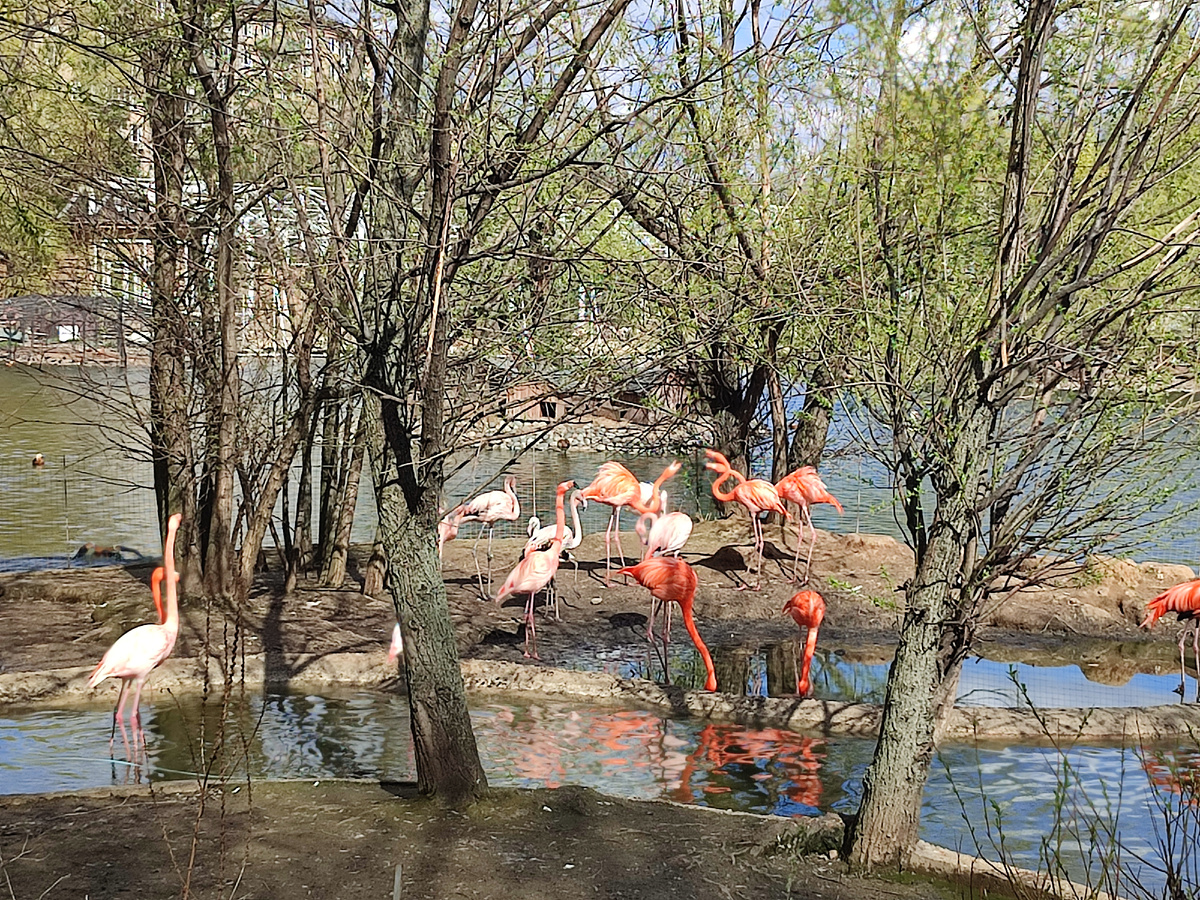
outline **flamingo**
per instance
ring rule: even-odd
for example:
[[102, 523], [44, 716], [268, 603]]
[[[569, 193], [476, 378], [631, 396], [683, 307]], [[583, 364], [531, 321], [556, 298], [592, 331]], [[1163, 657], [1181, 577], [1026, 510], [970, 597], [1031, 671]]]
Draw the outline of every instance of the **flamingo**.
[[[440, 519], [437, 527], [438, 539], [438, 555], [440, 560], [443, 555], [444, 544], [457, 538], [458, 533], [461, 523], [460, 519], [453, 517], [453, 514], [444, 514], [442, 519]], [[440, 508], [438, 513], [442, 514], [443, 512]]]
[[482, 524], [472, 548], [481, 592], [483, 592], [483, 581], [477, 558], [477, 544], [485, 528], [489, 536], [487, 553], [488, 567], [488, 584], [486, 594], [490, 596], [492, 581], [492, 541], [495, 524], [500, 521], [516, 521], [520, 516], [520, 505], [515, 490], [516, 476], [508, 475], [503, 482], [503, 490], [496, 490], [485, 492], [455, 507], [446, 518], [454, 524], [455, 535], [459, 524], [469, 521], [477, 521]]
[[[644, 547], [643, 559], [650, 558], [660, 552], [664, 555], [672, 553], [677, 557], [693, 531], [693, 523], [690, 517], [682, 512], [666, 512], [668, 504], [668, 494], [665, 490], [660, 492], [663, 513], [661, 517], [655, 513], [647, 513], [638, 518], [635, 529]], [[652, 605], [647, 634], [648, 640], [653, 643], [653, 624], [659, 602], [652, 596]], [[670, 616], [670, 607], [667, 605], [665, 630], [669, 640]]]
[[662, 484], [677, 473], [682, 464], [677, 460], [672, 462], [650, 486], [649, 499], [643, 499], [641, 484], [629, 470], [619, 463], [611, 461], [601, 464], [595, 479], [579, 493], [586, 500], [594, 500], [613, 507], [613, 512], [605, 534], [606, 554], [605, 587], [610, 586], [611, 550], [611, 538], [615, 527], [619, 555], [623, 566], [625, 562], [620, 542], [620, 530], [619, 515], [622, 507], [629, 506], [640, 514], [658, 512], [661, 506], [660, 489]]
[[[130, 719], [136, 752], [140, 736], [143, 748], [145, 740], [142, 732], [139, 708], [141, 692], [148, 675], [171, 654], [178, 635], [179, 625], [177, 590], [178, 575], [174, 565], [174, 542], [181, 519], [181, 514], [174, 514], [168, 521], [164, 552], [166, 591], [166, 615], [162, 624], [138, 626], [123, 635], [111, 646], [89, 678], [86, 686], [93, 688], [106, 678], [113, 677], [122, 680], [114, 716], [114, 730], [119, 725], [128, 750], [128, 741], [123, 716], [123, 708], [132, 688], [132, 708]], [[114, 739], [110, 736], [110, 751]]]
[[[536, 648], [536, 634], [533, 615], [534, 599], [537, 592], [545, 588], [554, 577], [558, 568], [565, 530], [564, 498], [567, 491], [574, 487], [574, 481], [565, 481], [556, 487], [556, 534], [547, 549], [529, 551], [509, 574], [494, 601], [499, 605], [508, 594], [529, 593], [529, 598], [525, 609], [526, 637], [524, 657], [539, 659]], [[533, 644], [533, 653], [529, 652], [531, 639]]]
[[828, 490], [813, 466], [804, 466], [785, 476], [774, 486], [782, 499], [796, 503], [800, 508], [801, 516], [798, 522], [797, 545], [791, 582], [796, 582], [798, 575], [798, 560], [806, 522], [810, 533], [810, 545], [806, 560], [806, 572], [803, 584], [808, 582], [811, 557], [815, 544], [815, 529], [812, 523], [810, 507], [818, 503], [828, 503], [834, 505], [840, 514], [844, 512], [842, 505]]
[[[583, 536], [578, 510], [580, 504], [586, 509], [587, 501], [582, 498], [579, 490], [573, 492], [569, 502], [573, 525], [564, 528], [563, 548], [565, 557], [574, 564], [577, 572], [579, 562], [570, 558], [569, 551], [576, 549], [580, 546]], [[542, 526], [539, 518], [534, 516], [529, 519], [527, 530], [529, 538], [524, 548], [523, 555], [533, 550], [546, 549], [555, 536], [557, 524]]]
[[[582, 529], [578, 514], [578, 506], [581, 502], [586, 509], [587, 501], [581, 499], [579, 491], [574, 491], [571, 497], [570, 504], [574, 530], [570, 527], [564, 527], [564, 536], [560, 560], [565, 559], [571, 562], [574, 568], [576, 581], [578, 576], [578, 560], [571, 555], [570, 551], [577, 549], [582, 540]], [[539, 518], [535, 516], [530, 518], [528, 529], [529, 538], [523, 551], [523, 557], [533, 551], [546, 549], [553, 540], [558, 525], [541, 526]], [[553, 580], [548, 589], [554, 608], [554, 616], [556, 620], [561, 620], [557, 590]]]
[[[762, 526], [758, 516], [763, 512], [779, 512], [786, 518], [791, 518], [773, 483], [760, 479], [747, 479], [731, 467], [726, 457], [715, 450], [705, 449], [709, 460], [705, 468], [718, 472], [718, 476], [712, 485], [712, 493], [715, 498], [724, 502], [734, 500], [746, 507], [750, 514], [756, 550], [759, 556], [756, 582], [752, 590], [760, 589], [762, 567], [764, 559], [764, 540]], [[738, 484], [729, 492], [722, 491], [720, 485], [730, 478], [737, 480]]]
[[389, 664], [394, 664], [398, 658], [403, 652], [403, 638], [400, 623], [396, 622], [392, 631], [388, 654], [388, 660]]
[[[717, 683], [712, 658], [696, 627], [693, 616], [693, 608], [698, 579], [692, 567], [685, 561], [676, 557], [661, 556], [644, 559], [636, 565], [624, 567], [617, 571], [618, 575], [631, 575], [659, 601], [679, 603], [686, 628], [703, 660], [707, 672], [704, 691], [716, 691]], [[664, 650], [667, 643], [664, 638]]]
[[806, 630], [806, 638], [801, 667], [797, 683], [797, 692], [802, 698], [808, 695], [811, 686], [809, 678], [810, 668], [815, 650], [819, 628], [823, 620], [826, 609], [825, 601], [819, 593], [809, 590], [801, 590], [791, 597], [784, 606], [783, 613], [791, 616], [799, 627]]
[[[1179, 639], [1181, 681], [1178, 691], [1183, 699], [1185, 688], [1186, 672], [1184, 662], [1184, 648], [1187, 635], [1190, 631], [1193, 636], [1193, 652], [1200, 677], [1200, 628], [1197, 624], [1196, 618], [1200, 611], [1200, 579], [1195, 579], [1172, 587], [1154, 598], [1147, 604], [1147, 614], [1140, 627], [1152, 628], [1158, 619], [1168, 612], [1175, 612], [1179, 621], [1186, 622]], [[1197, 683], [1197, 702], [1200, 702], [1200, 681]]]
[[664, 555], [672, 553], [677, 556], [687, 541], [693, 529], [693, 522], [687, 514], [679, 511], [667, 512], [668, 494], [665, 490], [660, 492], [662, 514], [654, 513], [646, 513], [639, 517], [635, 529], [645, 548], [643, 558], [649, 558], [660, 552]]

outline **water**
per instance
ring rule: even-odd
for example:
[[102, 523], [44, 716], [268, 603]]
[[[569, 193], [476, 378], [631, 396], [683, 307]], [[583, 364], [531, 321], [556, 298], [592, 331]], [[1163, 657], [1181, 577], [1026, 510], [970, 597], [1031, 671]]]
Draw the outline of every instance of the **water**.
[[[1179, 704], [1179, 675], [1134, 673], [1090, 667], [1087, 674], [1078, 665], [1046, 666], [973, 657], [964, 662], [956, 704], [963, 706], [1018, 708], [1060, 708], [1139, 707]], [[751, 696], [794, 697], [799, 653], [796, 640], [756, 647], [711, 647], [721, 692]], [[882, 647], [870, 654], [877, 662], [849, 658], [847, 650], [818, 646], [811, 669], [812, 697], [824, 700], [882, 704], [884, 697], [891, 653]], [[568, 665], [580, 671], [602, 672], [624, 678], [664, 679], [661, 652], [643, 640], [614, 646], [575, 648]], [[702, 661], [677, 625], [670, 652], [670, 682], [694, 690], [702, 689], [705, 675]], [[1186, 680], [1186, 697], [1195, 697], [1196, 680], [1189, 675]], [[1118, 660], [1120, 644], [1112, 646]]]
[[[620, 796], [668, 799], [711, 807], [790, 816], [856, 810], [861, 798], [861, 782], [875, 743], [869, 739], [809, 737], [782, 730], [670, 719], [651, 711], [582, 708], [566, 702], [541, 701], [522, 704], [482, 703], [472, 711], [473, 727], [491, 784], [523, 787], [580, 784]], [[1084, 832], [1092, 819], [1115, 820], [1125, 848], [1153, 860], [1159, 803], [1178, 803], [1179, 773], [1195, 772], [1199, 755], [1150, 749], [1145, 756], [1116, 748], [1073, 747], [1063, 758], [1045, 748], [952, 745], [939, 750], [924, 796], [921, 836], [942, 845], [975, 853], [977, 837], [987, 856], [998, 856], [990, 841], [1001, 835], [1016, 864], [1036, 867], [1041, 843], [1058, 817]], [[408, 780], [414, 777], [407, 706], [400, 697], [355, 690], [324, 695], [276, 694], [250, 698], [247, 711], [230, 719], [231, 772], [249, 772], [255, 778], [361, 777]], [[149, 770], [136, 774], [106, 757], [111, 708], [43, 710], [0, 717], [0, 794], [77, 789], [148, 779], [156, 781], [192, 778], [204, 763], [196, 750], [201, 721], [211, 736], [218, 716], [192, 699], [143, 704], [149, 750]], [[993, 804], [1004, 812], [998, 831]]]
[[[0, 487], [7, 501], [0, 509], [0, 571], [60, 565], [86, 541], [108, 546], [124, 545], [150, 557], [160, 553], [144, 409], [130, 411], [128, 402], [108, 403], [106, 395], [145, 398], [145, 370], [58, 368], [48, 373], [24, 367], [0, 367]], [[518, 523], [499, 525], [495, 536], [524, 536], [527, 518], [537, 514], [545, 524], [553, 519], [555, 484], [570, 479], [586, 486], [608, 454], [548, 451], [530, 452], [514, 462], [507, 452], [489, 451], [451, 460], [443, 502], [447, 509], [484, 489], [499, 488], [503, 470], [516, 475], [523, 516]], [[893, 509], [893, 495], [886, 469], [857, 449], [858, 435], [845, 411], [840, 410], [830, 433], [830, 448], [821, 476], [846, 509], [844, 516], [825, 504], [811, 511], [818, 528], [842, 532], [858, 531], [903, 537]], [[1195, 565], [1200, 561], [1200, 516], [1192, 516], [1166, 533], [1148, 531], [1144, 526], [1124, 530], [1121, 539], [1137, 545], [1138, 558]], [[672, 506], [695, 516], [713, 515], [713, 506], [702, 452], [681, 455], [685, 469], [667, 484]], [[365, 543], [373, 539], [376, 520], [373, 493], [365, 482], [360, 493], [352, 540]], [[644, 481], [654, 480], [671, 458], [626, 455], [621, 458]], [[594, 503], [582, 515], [585, 534], [604, 530], [611, 510]], [[1175, 477], [1183, 485], [1174, 501], [1185, 505], [1200, 498], [1200, 491], [1182, 466]], [[34, 470], [29, 461], [40, 451], [47, 460], [44, 468]], [[459, 540], [474, 540], [475, 530], [467, 524]], [[755, 474], [765, 476], [766, 454], [757, 461]], [[631, 530], [633, 515], [626, 513], [624, 527]]]

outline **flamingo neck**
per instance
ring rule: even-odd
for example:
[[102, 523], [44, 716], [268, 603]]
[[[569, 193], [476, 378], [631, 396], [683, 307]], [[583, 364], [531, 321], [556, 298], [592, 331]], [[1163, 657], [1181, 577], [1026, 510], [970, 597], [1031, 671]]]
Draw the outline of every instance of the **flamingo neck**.
[[723, 502], [731, 501], [735, 499], [734, 495], [732, 491], [726, 492], [721, 490], [720, 486], [734, 475], [733, 471], [726, 466], [719, 474], [717, 479], [713, 482], [711, 490], [714, 497]]
[[809, 675], [818, 635], [818, 628], [811, 627], [807, 629], [806, 641], [802, 659], [800, 676], [797, 686], [797, 692], [803, 697], [807, 695], [810, 689]]
[[556, 492], [556, 525], [553, 543], [557, 544], [560, 551], [565, 538], [565, 513], [564, 502], [565, 490], [560, 490]]
[[177, 590], [177, 575], [174, 558], [174, 545], [180, 519], [176, 516], [172, 516], [168, 523], [167, 532], [164, 548], [165, 589], [166, 615], [162, 625], [173, 638], [178, 633], [179, 627], [178, 595]]
[[570, 504], [574, 531], [573, 532], [575, 542], [577, 547], [579, 542], [582, 538], [582, 534], [578, 511], [579, 501], [579, 493], [577, 490], [572, 496]]
[[688, 597], [684, 600], [679, 601], [685, 626], [692, 640], [701, 656], [705, 666], [707, 675], [704, 690], [712, 692], [717, 690], [717, 684], [713, 662], [707, 647], [699, 633], [695, 625], [692, 612], [692, 598]]

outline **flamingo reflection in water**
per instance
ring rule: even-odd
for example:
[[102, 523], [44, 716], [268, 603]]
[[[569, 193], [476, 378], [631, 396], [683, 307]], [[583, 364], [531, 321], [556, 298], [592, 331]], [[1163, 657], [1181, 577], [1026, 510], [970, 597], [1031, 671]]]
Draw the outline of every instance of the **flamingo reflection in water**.
[[751, 790], [766, 794], [770, 799], [770, 806], [778, 813], [785, 813], [794, 805], [805, 808], [801, 815], [821, 810], [822, 786], [819, 775], [825, 756], [825, 741], [776, 728], [750, 729], [738, 725], [709, 723], [701, 730], [696, 748], [690, 753], [678, 787], [671, 798], [680, 802], [691, 803], [720, 794]]
[[1175, 750], [1142, 750], [1142, 767], [1146, 772], [1151, 783], [1157, 787], [1173, 794], [1179, 795], [1184, 804], [1191, 807], [1200, 806], [1200, 755], [1197, 751]]

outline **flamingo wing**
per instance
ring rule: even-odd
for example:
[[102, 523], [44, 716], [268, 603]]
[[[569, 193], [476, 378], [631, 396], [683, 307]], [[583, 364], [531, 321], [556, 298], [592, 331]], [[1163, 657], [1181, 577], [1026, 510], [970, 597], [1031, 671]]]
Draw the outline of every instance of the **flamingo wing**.
[[780, 512], [785, 518], [790, 518], [789, 514], [773, 484], [760, 479], [753, 479], [738, 485], [734, 490], [734, 497], [741, 503], [755, 516], [764, 511]]
[[120, 678], [143, 677], [169, 656], [174, 645], [176, 636], [168, 629], [159, 625], [139, 626], [124, 634], [111, 646], [89, 678], [87, 687], [94, 687], [106, 678], [113, 677]]
[[509, 574], [496, 597], [497, 604], [510, 594], [533, 593], [546, 587], [557, 572], [559, 557], [559, 548], [552, 546], [549, 550], [534, 551], [525, 556]]
[[1154, 598], [1147, 604], [1147, 614], [1140, 627], [1152, 627], [1159, 618], [1168, 612], [1176, 612], [1180, 618], [1190, 618], [1195, 616], [1200, 607], [1200, 578], [1171, 587], [1171, 588]]
[[619, 463], [608, 461], [600, 465], [596, 476], [591, 483], [580, 492], [582, 499], [594, 500], [615, 506], [629, 505], [631, 500], [640, 500], [641, 490], [639, 481], [628, 469]]

